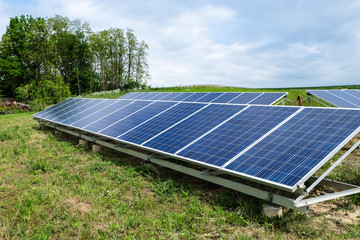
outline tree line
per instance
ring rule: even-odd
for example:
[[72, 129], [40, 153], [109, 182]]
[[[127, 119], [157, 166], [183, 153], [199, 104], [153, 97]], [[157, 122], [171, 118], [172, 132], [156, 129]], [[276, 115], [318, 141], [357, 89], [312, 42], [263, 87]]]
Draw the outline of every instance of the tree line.
[[79, 95], [99, 91], [119, 89], [124, 90], [135, 88], [144, 88], [150, 78], [148, 70], [147, 56], [149, 47], [144, 41], [139, 41], [131, 28], [125, 29], [113, 28], [97, 32], [93, 32], [88, 24], [77, 19], [73, 20], [57, 15], [52, 18], [37, 18], [21, 15], [23, 16], [11, 18], [5, 33], [2, 37], [0, 44], [0, 86], [1, 94], [17, 98], [21, 100], [30, 100], [39, 99], [46, 102], [57, 102], [71, 95]]

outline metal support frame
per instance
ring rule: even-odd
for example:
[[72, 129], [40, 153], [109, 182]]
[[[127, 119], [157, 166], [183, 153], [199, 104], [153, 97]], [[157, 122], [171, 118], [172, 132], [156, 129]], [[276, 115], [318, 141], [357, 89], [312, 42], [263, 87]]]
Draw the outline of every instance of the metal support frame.
[[[325, 201], [353, 194], [360, 193], [360, 187], [353, 185], [326, 179], [324, 178], [350, 154], [356, 147], [360, 146], [360, 140], [355, 144], [325, 172], [318, 178], [312, 176], [306, 183], [311, 185], [306, 188], [304, 184], [303, 191], [296, 200], [273, 192], [264, 190], [218, 176], [225, 173], [208, 169], [204, 171], [198, 170], [172, 162], [172, 159], [164, 155], [142, 153], [132, 149], [129, 145], [117, 143], [103, 137], [100, 138], [96, 135], [91, 136], [86, 133], [71, 129], [55, 124], [44, 121], [38, 121], [43, 125], [62, 131], [69, 134], [120, 152], [139, 158], [147, 162], [156, 164], [194, 177], [246, 194], [266, 201], [275, 204], [296, 210], [300, 212], [307, 213], [311, 204]], [[319, 184], [336, 188], [341, 191], [311, 198], [305, 199], [312, 189]]]

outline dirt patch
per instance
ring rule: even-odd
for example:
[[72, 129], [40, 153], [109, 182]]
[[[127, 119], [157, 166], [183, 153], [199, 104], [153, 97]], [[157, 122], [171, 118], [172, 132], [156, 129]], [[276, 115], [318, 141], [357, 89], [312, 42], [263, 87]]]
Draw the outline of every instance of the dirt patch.
[[81, 214], [85, 214], [91, 211], [91, 207], [92, 207], [90, 203], [82, 202], [81, 202], [76, 198], [71, 198], [64, 200], [61, 205], [67, 206], [66, 207], [67, 209], [72, 212], [76, 212], [77, 211], [81, 213]]

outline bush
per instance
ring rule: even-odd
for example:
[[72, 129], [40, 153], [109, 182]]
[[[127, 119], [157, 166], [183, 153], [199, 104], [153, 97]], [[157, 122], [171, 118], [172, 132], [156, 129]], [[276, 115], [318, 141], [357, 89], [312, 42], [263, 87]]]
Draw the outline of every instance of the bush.
[[47, 104], [54, 104], [59, 102], [71, 96], [70, 89], [68, 85], [63, 81], [61, 77], [58, 76], [53, 80], [46, 78], [45, 78], [40, 82], [40, 86], [37, 91], [36, 94], [36, 98], [46, 103]]
[[15, 98], [17, 101], [26, 103], [28, 101], [29, 97], [29, 92], [28, 94], [29, 89], [29, 85], [24, 85], [26, 86], [21, 86], [15, 89]]

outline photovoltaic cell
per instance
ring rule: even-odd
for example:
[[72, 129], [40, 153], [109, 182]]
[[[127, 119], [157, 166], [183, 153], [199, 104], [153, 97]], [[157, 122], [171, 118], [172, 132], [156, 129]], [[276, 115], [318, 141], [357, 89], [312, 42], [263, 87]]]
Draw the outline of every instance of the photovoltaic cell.
[[233, 99], [237, 97], [243, 93], [238, 92], [240, 93], [238, 93], [228, 92], [223, 95], [211, 101], [211, 103], [227, 103], [231, 101]]
[[122, 119], [129, 116], [129, 115], [134, 113], [142, 108], [147, 106], [148, 105], [154, 103], [151, 101], [136, 101], [114, 112], [103, 118], [96, 121], [85, 127], [83, 128], [86, 130], [97, 133], [98, 132], [112, 124], [113, 124]]
[[312, 94], [338, 107], [349, 108], [357, 108], [359, 107], [354, 104], [353, 104], [346, 100], [332, 94], [327, 91], [323, 90], [313, 90], [309, 91], [310, 90], [306, 91]]
[[185, 101], [183, 100], [195, 94], [194, 92], [180, 92], [176, 94], [179, 94], [174, 97], [168, 100], [175, 101]]
[[75, 115], [61, 122], [63, 124], [70, 125], [82, 119], [87, 117], [96, 112], [106, 108], [107, 107], [115, 102], [115, 100], [104, 99], [106, 100], [101, 100], [101, 102], [96, 105], [93, 106], [88, 108], [82, 112]]
[[360, 99], [360, 91], [356, 90], [342, 90], [345, 92], [348, 94], [349, 94], [356, 97]]
[[168, 100], [174, 97], [175, 96], [177, 96], [173, 94], [175, 93], [169, 92], [165, 92], [165, 94], [160, 98], [158, 99], [161, 100]]
[[137, 112], [130, 115], [129, 115], [116, 123], [106, 128], [99, 132], [101, 134], [115, 138], [131, 129], [135, 127], [158, 114], [175, 105], [177, 103], [175, 102], [156, 102], [152, 104], [151, 104]]
[[305, 108], [298, 114], [235, 160], [225, 167], [226, 169], [263, 179], [288, 186], [293, 187], [309, 173], [316, 170], [321, 166], [320, 162], [328, 156], [331, 152], [345, 144], [344, 140], [350, 136], [360, 125], [360, 111], [341, 109], [327, 109]]
[[63, 107], [67, 105], [72, 104], [70, 103], [76, 99], [74, 98], [69, 98], [65, 100], [46, 109], [33, 115], [35, 117], [47, 116], [49, 112], [50, 112], [58, 108]]
[[80, 107], [76, 107], [72, 109], [70, 109], [63, 114], [57, 117], [52, 119], [53, 122], [61, 123], [69, 118], [70, 118], [77, 115], [82, 112], [85, 111], [90, 108], [90, 109], [103, 101], [104, 100], [98, 99], [90, 99]]
[[113, 101], [113, 103], [111, 103], [106, 107], [98, 111], [93, 113], [86, 117], [71, 124], [71, 126], [78, 128], [82, 128], [90, 124], [95, 122], [100, 119], [114, 112], [119, 110], [124, 107], [128, 105], [133, 101], [129, 100], [107, 100], [109, 101]]
[[202, 102], [206, 103], [210, 102], [220, 96], [224, 94], [224, 93], [213, 92], [211, 93], [210, 93], [202, 97], [195, 101], [196, 102]]
[[255, 104], [270, 105], [279, 99], [285, 96], [286, 94], [287, 93], [275, 92], [266, 92], [261, 95], [248, 103], [249, 104]]
[[136, 100], [136, 96], [139, 95], [139, 92], [132, 92], [128, 93], [118, 98], [119, 99], [130, 99], [135, 98]]
[[257, 97], [263, 93], [253, 92], [244, 92], [244, 93], [230, 101], [229, 103], [243, 104], [247, 104], [249, 102], [253, 100]]
[[236, 106], [224, 105], [209, 105], [209, 106], [196, 113], [187, 119], [176, 125], [149, 141], [142, 145], [147, 147], [165, 152], [172, 154], [179, 150], [208, 131], [236, 113], [246, 107], [240, 105]]
[[355, 105], [360, 108], [360, 98], [358, 98], [352, 95], [347, 93], [347, 92], [340, 90], [328, 90], [329, 93], [334, 94], [334, 95], [343, 99]]
[[203, 97], [209, 93], [206, 92], [199, 92], [195, 93], [184, 99], [181, 101], [194, 102], [199, 99]]
[[73, 109], [76, 105], [76, 107], [83, 103], [88, 102], [88, 99], [73, 99], [75, 100], [68, 103], [69, 104], [64, 104], [64, 105], [58, 108], [55, 108], [47, 113], [41, 116], [41, 118], [48, 120], [50, 120], [60, 115], [65, 113], [71, 109]]
[[179, 156], [185, 157], [209, 164], [221, 166], [234, 157], [240, 152], [253, 143], [262, 136], [291, 115], [298, 110], [298, 108], [288, 107], [289, 108], [279, 107], [251, 106], [216, 129], [189, 146], [177, 154]]
[[197, 111], [205, 106], [204, 104], [192, 103], [179, 103], [179, 104], [158, 116], [143, 124], [139, 126], [127, 133], [119, 137], [119, 139], [123, 140], [137, 144], [141, 144], [173, 125]]

